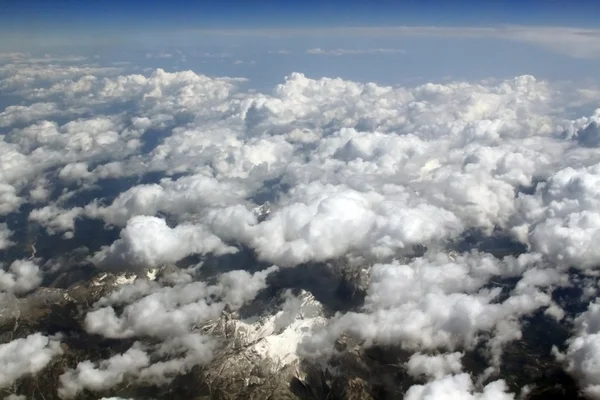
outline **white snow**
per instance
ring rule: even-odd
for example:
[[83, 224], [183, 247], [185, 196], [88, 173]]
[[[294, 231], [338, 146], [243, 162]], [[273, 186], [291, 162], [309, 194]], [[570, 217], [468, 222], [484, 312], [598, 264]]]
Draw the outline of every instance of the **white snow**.
[[115, 280], [115, 284], [118, 285], [124, 285], [133, 283], [137, 278], [137, 276], [136, 275], [132, 275], [129, 273], [125, 273], [117, 276]]
[[[313, 329], [326, 325], [327, 319], [323, 316], [322, 305], [308, 292], [303, 292], [296, 298], [289, 298], [296, 301], [295, 307], [286, 307], [274, 314], [256, 320], [236, 321], [236, 336], [240, 338], [242, 342], [248, 345], [247, 350], [261, 358], [269, 358], [274, 362], [276, 367], [282, 367], [294, 363], [298, 358], [296, 351], [298, 345]], [[290, 321], [282, 326], [280, 321], [286, 312]]]
[[157, 268], [152, 268], [146, 272], [146, 276], [148, 280], [152, 281], [156, 280], [156, 277], [159, 271], [159, 269]]
[[269, 357], [281, 366], [290, 365], [298, 359], [296, 351], [298, 345], [306, 335], [308, 335], [316, 327], [326, 325], [326, 319], [322, 317], [316, 317], [314, 318], [296, 320], [282, 331], [282, 333], [270, 335], [259, 341], [253, 346], [253, 350], [263, 357]]

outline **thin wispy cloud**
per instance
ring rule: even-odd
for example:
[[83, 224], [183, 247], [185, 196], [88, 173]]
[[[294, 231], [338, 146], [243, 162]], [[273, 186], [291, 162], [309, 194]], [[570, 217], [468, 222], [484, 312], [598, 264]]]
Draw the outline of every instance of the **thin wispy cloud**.
[[407, 52], [402, 49], [380, 48], [366, 49], [341, 49], [343, 48], [332, 49], [313, 48], [305, 50], [307, 54], [320, 55], [336, 56], [355, 55], [378, 54], [404, 54]]
[[507, 40], [539, 46], [555, 52], [576, 58], [600, 58], [600, 29], [542, 26], [501, 26], [477, 27], [406, 26], [366, 27], [341, 27], [327, 28], [255, 29], [212, 30], [192, 31], [198, 33], [221, 36], [289, 37], [367, 37], [371, 38], [416, 37], [477, 39], [492, 39]]

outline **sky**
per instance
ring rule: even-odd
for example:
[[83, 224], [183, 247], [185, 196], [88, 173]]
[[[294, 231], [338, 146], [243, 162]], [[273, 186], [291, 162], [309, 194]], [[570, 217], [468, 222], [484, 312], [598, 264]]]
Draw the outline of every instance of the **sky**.
[[250, 1], [166, 1], [158, 0], [139, 2], [65, 0], [58, 2], [31, 0], [20, 1], [2, 0], [0, 4], [0, 51], [38, 54], [53, 53], [94, 57], [99, 61], [130, 62], [140, 65], [151, 59], [148, 68], [158, 64], [163, 68], [201, 70], [205, 73], [247, 77], [254, 87], [264, 89], [280, 82], [282, 78], [298, 70], [315, 77], [326, 75], [389, 84], [405, 84], [430, 80], [473, 79], [529, 74], [555, 79], [594, 79], [599, 76], [600, 32], [596, 16], [600, 6], [595, 1], [531, 0], [470, 1], [466, 0], [386, 1]]
[[598, 6], [593, 0], [580, 0], [576, 2], [564, 0], [500, 0], [494, 1], [448, 0], [401, 1], [381, 0], [372, 1], [360, 0], [309, 0], [300, 2], [269, 0], [245, 1], [241, 0], [207, 1], [182, 0], [170, 1], [159, 0], [122, 2], [117, 0], [97, 1], [85, 0], [81, 1], [67, 0], [56, 2], [37, 0], [14, 1], [3, 0], [0, 21], [5, 29], [82, 29], [104, 28], [119, 29], [147, 29], [150, 23], [153, 28], [225, 28], [304, 27], [414, 25], [460, 25], [479, 26], [487, 24], [534, 24], [567, 25], [591, 27], [598, 24], [594, 15]]
[[[600, 256], [600, 35], [597, 1], [194, 1], [0, 1], [0, 302], [8, 296], [24, 297], [85, 265], [95, 273], [133, 274], [131, 279], [80, 311], [79, 333], [123, 341], [123, 354], [104, 360], [70, 359], [56, 384], [61, 398], [76, 398], [84, 390], [106, 391], [126, 377], [133, 383], [164, 382], [210, 362], [219, 345], [195, 327], [252, 301], [265, 288], [298, 302], [288, 290], [327, 286], [329, 295], [311, 294], [336, 317], [321, 319], [315, 330], [303, 330], [285, 350], [307, 360], [329, 360], [340, 335], [352, 335], [362, 343], [418, 350], [407, 369], [421, 380], [406, 393], [406, 400], [428, 399], [428, 393], [447, 393], [449, 398], [508, 399], [532, 389], [502, 378], [503, 350], [519, 339], [533, 315], [567, 328], [568, 335], [549, 344], [541, 354], [561, 366], [593, 400], [600, 400], [600, 299], [598, 291]], [[13, 383], [62, 356], [65, 337], [51, 335], [43, 325], [37, 333], [0, 344], [0, 365], [15, 363], [7, 375], [0, 367], [0, 389], [10, 393], [32, 387]], [[471, 371], [460, 361], [462, 353], [485, 348], [486, 370]], [[340, 297], [330, 279], [345, 287], [349, 278], [363, 296], [356, 307]], [[176, 271], [159, 276], [146, 273], [166, 264]], [[291, 306], [264, 308], [270, 319]], [[38, 364], [27, 356], [42, 351]], [[574, 289], [569, 297], [559, 295], [564, 288]]]

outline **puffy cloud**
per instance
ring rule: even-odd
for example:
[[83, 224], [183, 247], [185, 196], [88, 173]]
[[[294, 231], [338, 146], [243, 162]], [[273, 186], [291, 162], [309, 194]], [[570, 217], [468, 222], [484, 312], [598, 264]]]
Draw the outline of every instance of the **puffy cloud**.
[[475, 392], [473, 383], [469, 374], [460, 374], [458, 375], [449, 375], [433, 381], [424, 385], [417, 385], [410, 387], [403, 398], [407, 400], [422, 400], [435, 399], [444, 400], [448, 399], [473, 400], [514, 400], [514, 395], [507, 392], [507, 386], [505, 382], [500, 380], [490, 383], [483, 388], [482, 392]]
[[9, 127], [18, 123], [27, 123], [59, 113], [59, 109], [55, 103], [35, 103], [29, 106], [10, 106], [0, 113], [0, 127]]
[[389, 256], [402, 249], [412, 251], [411, 245], [428, 243], [457, 235], [463, 229], [460, 221], [451, 213], [445, 210], [411, 201], [403, 192], [387, 198], [375, 192], [363, 193], [341, 186], [313, 184], [300, 185], [290, 192], [291, 203], [272, 212], [264, 222], [258, 223], [249, 211], [237, 208], [225, 214], [218, 212], [209, 219], [213, 230], [224, 237], [242, 242], [255, 249], [261, 258], [282, 265], [295, 265], [311, 261], [323, 261], [340, 257], [350, 252], [373, 255], [377, 257]]
[[[119, 73], [122, 69], [111, 67], [104, 67], [92, 65], [63, 65], [59, 63], [36, 63], [34, 58], [26, 57], [8, 64], [0, 65], [0, 76], [2, 80], [0, 87], [5, 93], [15, 93], [33, 97], [45, 97], [48, 93], [57, 92], [61, 94], [68, 91], [67, 82], [74, 81], [86, 76], [111, 76]], [[44, 87], [49, 84], [52, 86], [57, 85], [59, 90], [50, 90]]]
[[5, 400], [27, 400], [26, 396], [22, 395], [21, 395], [12, 394], [5, 398]]
[[588, 309], [575, 319], [575, 335], [568, 342], [568, 347], [565, 353], [561, 354], [555, 351], [560, 359], [566, 363], [568, 371], [573, 375], [580, 380], [584, 391], [587, 396], [593, 399], [600, 399], [600, 303], [596, 301], [589, 304]]
[[62, 168], [59, 172], [58, 177], [63, 180], [68, 182], [73, 181], [78, 181], [83, 179], [89, 176], [88, 165], [84, 162], [77, 162], [75, 163], [68, 164]]
[[151, 354], [144, 350], [142, 346], [138, 341], [127, 351], [96, 363], [89, 361], [80, 362], [75, 369], [71, 369], [60, 376], [60, 387], [58, 391], [60, 397], [66, 399], [75, 398], [81, 392], [85, 390], [96, 391], [103, 391], [119, 385], [125, 382], [138, 381], [144, 381], [155, 385], [169, 382], [174, 376], [188, 372], [193, 366], [204, 364], [211, 360], [215, 341], [199, 334], [188, 334], [183, 336], [168, 339], [159, 346], [153, 355], [159, 357], [180, 355], [165, 361], [151, 363]]
[[42, 280], [42, 274], [38, 266], [34, 262], [27, 260], [17, 260], [12, 263], [8, 269], [8, 271], [0, 270], [0, 291], [11, 292], [17, 294], [23, 294], [31, 291], [39, 286]]
[[406, 363], [408, 374], [414, 377], [424, 376], [439, 379], [447, 375], [456, 374], [462, 372], [462, 366], [461, 359], [464, 354], [456, 352], [454, 353], [435, 355], [432, 356], [419, 353], [414, 353]]
[[262, 271], [251, 274], [246, 271], [238, 270], [225, 273], [220, 276], [218, 282], [220, 291], [223, 293], [223, 301], [235, 309], [239, 308], [245, 303], [253, 299], [260, 290], [266, 288], [266, 278], [271, 274], [277, 271], [279, 267], [273, 266]]
[[[140, 270], [177, 262], [192, 254], [224, 254], [244, 245], [265, 261], [288, 267], [305, 263], [355, 258], [372, 267], [364, 308], [334, 317], [326, 328], [307, 338], [300, 349], [304, 356], [327, 353], [336, 337], [347, 332], [370, 344], [392, 344], [424, 352], [409, 359], [411, 373], [437, 379], [412, 389], [413, 398], [454, 393], [465, 398], [508, 398], [501, 383], [493, 383], [477, 394], [470, 379], [460, 373], [458, 353], [425, 357], [435, 350], [471, 348], [484, 340], [494, 367], [499, 362], [503, 344], [521, 337], [519, 319], [540, 309], [559, 319], [566, 313], [550, 300], [553, 288], [566, 284], [565, 267], [592, 268], [600, 257], [593, 244], [598, 237], [598, 182], [600, 157], [597, 153], [598, 113], [574, 120], [566, 110], [596, 103], [598, 93], [593, 89], [579, 90], [525, 76], [501, 81], [432, 83], [410, 88], [391, 87], [332, 79], [312, 79], [295, 72], [268, 94], [241, 90], [242, 80], [208, 77], [190, 71], [116, 75], [119, 71], [92, 66], [26, 65], [13, 55], [19, 67], [0, 66], [1, 89], [19, 88], [25, 104], [4, 109], [0, 121], [8, 133], [0, 138], [0, 215], [10, 214], [27, 202], [41, 203], [28, 216], [51, 232], [73, 233], [77, 217], [95, 218], [122, 228], [120, 238], [92, 256], [97, 266], [107, 270]], [[193, 281], [192, 275], [184, 273], [153, 283], [141, 279], [101, 299], [87, 315], [84, 325], [89, 332], [112, 338], [151, 337], [163, 342], [155, 348], [136, 346], [124, 357], [79, 366], [64, 376], [64, 395], [75, 396], [83, 389], [97, 390], [130, 379], [159, 380], [209, 360], [213, 343], [194, 333], [195, 325], [219, 315], [226, 307], [238, 308], [266, 286], [268, 270], [252, 275], [241, 270], [221, 275], [213, 285]], [[530, 247], [528, 254], [501, 259], [480, 252], [445, 253], [460, 244], [464, 232], [478, 232], [493, 239], [495, 234], [508, 232]], [[21, 261], [0, 276], [1, 289], [23, 293], [39, 285], [39, 268]], [[110, 178], [137, 177], [149, 172], [155, 173], [112, 197], [79, 204], [77, 195]], [[509, 289], [494, 281], [509, 276], [519, 283]], [[0, 225], [0, 247], [6, 247], [10, 234]], [[594, 354], [590, 332], [586, 339], [585, 354]], [[55, 199], [57, 181], [68, 187]], [[585, 371], [584, 364], [573, 361], [572, 371]], [[416, 248], [428, 250], [423, 257], [414, 258]], [[268, 200], [269, 214], [256, 212]]]
[[159, 266], [163, 264], [174, 263], [191, 254], [202, 254], [211, 252], [222, 254], [236, 251], [234, 248], [227, 246], [216, 236], [205, 230], [202, 226], [187, 224], [178, 225], [174, 228], [169, 227], [164, 219], [147, 216], [135, 216], [129, 220], [127, 225], [121, 232], [120, 238], [109, 247], [102, 250], [94, 255], [93, 262], [103, 269], [112, 270], [130, 269], [137, 270]]
[[22, 201], [17, 195], [17, 191], [14, 186], [6, 184], [0, 183], [0, 215], [5, 215], [18, 210], [19, 206], [21, 205]]
[[[251, 274], [244, 271], [232, 271], [220, 275], [215, 285], [210, 286], [203, 282], [196, 282], [177, 284], [171, 287], [139, 279], [130, 285], [123, 286], [97, 302], [95, 311], [88, 312], [85, 319], [85, 327], [88, 332], [110, 338], [139, 337], [152, 337], [164, 340], [156, 348], [145, 348], [139, 341], [124, 353], [96, 363], [89, 361], [79, 363], [75, 369], [68, 370], [60, 377], [61, 387], [58, 393], [64, 398], [72, 398], [85, 389], [96, 391], [105, 390], [126, 381], [137, 380], [157, 384], [167, 382], [177, 375], [188, 372], [193, 366], [206, 364], [211, 360], [218, 343], [215, 339], [193, 331], [201, 324], [220, 315], [226, 306], [235, 310], [254, 298], [259, 291], [265, 288], [267, 276], [276, 271], [277, 266]], [[119, 316], [113, 306], [125, 306]]]
[[[600, 205], [600, 163], [588, 167], [576, 168], [569, 167], [561, 170], [550, 176], [546, 182], [538, 185], [534, 194], [530, 195], [521, 195], [518, 200], [519, 208], [519, 217], [516, 230], [517, 235], [531, 244], [533, 250], [538, 251], [549, 257], [560, 265], [568, 267], [586, 268], [597, 265], [600, 260], [600, 252], [593, 244], [600, 236], [600, 214], [597, 209]], [[526, 226], [527, 238], [518, 232], [519, 226]]]
[[118, 385], [131, 375], [135, 374], [142, 368], [150, 365], [150, 357], [135, 345], [126, 352], [101, 361], [96, 365], [92, 362], [88, 361], [80, 362], [77, 366], [75, 370], [69, 370], [59, 377], [61, 385], [58, 392], [61, 398], [73, 398], [80, 392], [85, 389], [96, 391], [105, 390], [114, 386]]
[[491, 338], [486, 344], [489, 350], [492, 366], [499, 366], [503, 344], [521, 337], [519, 318], [551, 305], [550, 296], [535, 287], [513, 292], [503, 302], [497, 301], [502, 288], [484, 288], [492, 277], [497, 275], [512, 276], [515, 272], [515, 260], [510, 258], [502, 262], [487, 254], [474, 253], [454, 256], [431, 252], [408, 263], [377, 264], [371, 268], [371, 278], [362, 312], [351, 312], [335, 317], [325, 329], [304, 341], [300, 349], [305, 356], [316, 357], [329, 354], [333, 349], [333, 342], [343, 334], [349, 334], [365, 341], [366, 346], [376, 343], [382, 345], [399, 344], [404, 348], [414, 350], [471, 348], [485, 338], [482, 333], [492, 333]]
[[8, 227], [6, 223], [0, 223], [0, 250], [3, 250], [13, 245], [15, 243], [9, 239], [11, 237], [13, 233]]
[[73, 231], [75, 228], [75, 221], [82, 213], [82, 207], [75, 207], [68, 210], [63, 210], [54, 205], [50, 205], [39, 209], [32, 210], [29, 215], [29, 220], [37, 222], [44, 226], [48, 232], [52, 234], [58, 232]]
[[177, 356], [168, 360], [154, 363], [148, 367], [140, 371], [139, 375], [139, 379], [153, 384], [169, 382], [174, 376], [187, 373], [196, 365], [204, 365], [211, 361], [213, 357], [213, 352], [217, 345], [216, 339], [199, 334], [192, 333], [168, 339], [157, 349], [156, 354], [163, 357], [167, 355], [171, 356], [175, 355]]
[[[141, 282], [125, 287], [102, 299], [97, 303], [98, 309], [87, 314], [85, 320], [85, 325], [88, 332], [114, 338], [141, 336], [150, 336], [164, 338], [185, 334], [194, 326], [204, 321], [219, 316], [226, 306], [235, 309], [241, 307], [244, 303], [253, 299], [259, 291], [266, 287], [265, 281], [268, 275], [276, 271], [277, 267], [272, 267], [252, 275], [244, 271], [232, 271], [221, 275], [216, 285], [210, 286], [203, 282], [184, 283], [173, 286], [158, 287], [154, 284]], [[132, 302], [125, 306], [119, 317], [112, 305], [121, 305], [127, 302]]]
[[159, 184], [138, 185], [122, 193], [107, 207], [100, 207], [95, 204], [88, 205], [85, 211], [88, 216], [103, 218], [106, 222], [120, 226], [125, 225], [131, 217], [139, 215], [148, 215], [152, 216], [159, 212], [181, 217], [197, 214], [207, 207], [224, 206], [241, 202], [251, 192], [243, 185], [234, 181], [219, 181], [213, 177], [200, 174], [195, 174], [175, 180], [167, 178], [161, 180]]
[[26, 338], [16, 339], [8, 343], [0, 344], [0, 363], [3, 367], [0, 371], [0, 388], [9, 387], [18, 379], [24, 376], [38, 373], [49, 363], [54, 356], [62, 354], [59, 338], [45, 336], [39, 333], [28, 335]]

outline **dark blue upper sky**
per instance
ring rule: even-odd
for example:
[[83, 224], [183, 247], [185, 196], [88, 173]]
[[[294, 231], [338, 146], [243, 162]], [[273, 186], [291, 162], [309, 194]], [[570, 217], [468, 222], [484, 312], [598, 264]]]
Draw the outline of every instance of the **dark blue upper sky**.
[[269, 27], [303, 27], [409, 25], [479, 26], [495, 24], [550, 25], [597, 27], [600, 2], [596, 0], [386, 0], [179, 0], [154, 0], [136, 1], [114, 0], [0, 0], [0, 25], [4, 30], [33, 31], [45, 30], [132, 29], [152, 30], [162, 28], [246, 28]]

